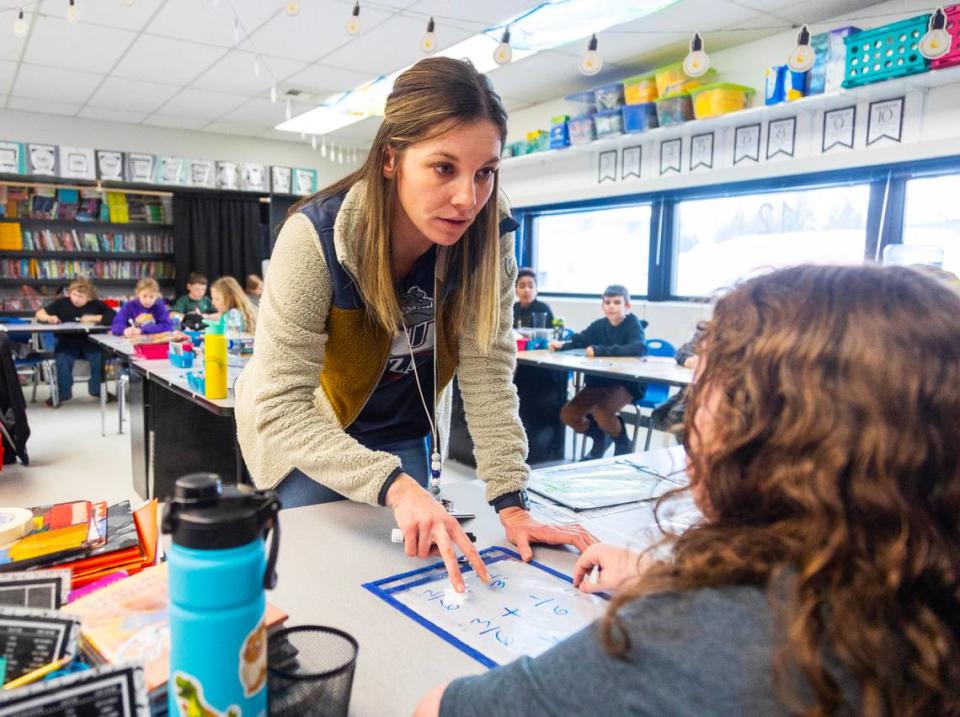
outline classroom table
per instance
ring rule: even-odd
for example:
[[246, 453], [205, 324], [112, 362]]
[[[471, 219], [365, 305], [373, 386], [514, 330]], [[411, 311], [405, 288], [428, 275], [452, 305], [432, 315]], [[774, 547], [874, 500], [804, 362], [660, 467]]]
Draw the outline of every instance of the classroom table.
[[651, 382], [662, 383], [681, 388], [691, 383], [693, 379], [693, 370], [679, 365], [671, 357], [598, 357], [590, 358], [578, 353], [544, 350], [522, 351], [517, 353], [517, 363], [571, 372], [582, 375], [593, 375], [639, 382]]
[[77, 322], [65, 322], [57, 324], [53, 324], [38, 322], [30, 322], [28, 323], [12, 323], [6, 324], [0, 323], [0, 331], [9, 333], [14, 332], [30, 333], [35, 335], [41, 333], [64, 334], [76, 333], [93, 334], [100, 334], [109, 332], [110, 326]]
[[148, 360], [139, 357], [130, 341], [122, 337], [100, 336], [93, 338], [108, 353], [124, 360], [130, 367], [127, 402], [129, 409], [134, 490], [145, 499], [156, 497], [163, 499], [171, 495], [176, 479], [188, 473], [200, 471], [216, 471], [226, 482], [242, 482], [248, 479], [236, 439], [233, 383], [247, 359], [229, 358], [228, 377], [228, 396], [224, 399], [210, 399], [190, 387], [185, 374], [190, 370], [174, 367], [168, 359]]
[[[403, 545], [391, 543], [390, 534], [395, 525], [392, 510], [346, 501], [282, 510], [279, 519], [281, 530], [277, 587], [267, 597], [290, 614], [287, 625], [327, 625], [345, 630], [360, 642], [350, 712], [355, 717], [411, 714], [420, 698], [437, 684], [465, 675], [485, 672], [481, 664], [360, 586], [364, 583], [422, 567], [440, 558], [425, 561], [405, 556]], [[442, 496], [453, 500], [458, 509], [472, 510], [478, 517], [464, 523], [465, 529], [476, 534], [478, 548], [500, 545], [512, 549], [494, 512], [484, 501], [484, 484], [478, 480], [449, 480], [442, 483]], [[651, 503], [640, 503], [618, 511], [581, 519], [581, 524], [602, 539], [620, 536], [619, 543], [635, 548], [647, 547], [656, 528]], [[673, 447], [629, 456], [664, 473], [675, 473], [685, 465], [682, 448]], [[573, 549], [535, 546], [535, 560], [571, 576], [578, 553]]]

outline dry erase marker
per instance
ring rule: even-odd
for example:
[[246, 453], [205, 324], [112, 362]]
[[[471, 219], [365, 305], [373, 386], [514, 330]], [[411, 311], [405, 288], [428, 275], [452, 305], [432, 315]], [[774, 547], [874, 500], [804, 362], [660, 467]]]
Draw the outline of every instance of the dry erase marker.
[[600, 571], [600, 565], [595, 565], [590, 574], [588, 579], [592, 585], [597, 585], [599, 581]]

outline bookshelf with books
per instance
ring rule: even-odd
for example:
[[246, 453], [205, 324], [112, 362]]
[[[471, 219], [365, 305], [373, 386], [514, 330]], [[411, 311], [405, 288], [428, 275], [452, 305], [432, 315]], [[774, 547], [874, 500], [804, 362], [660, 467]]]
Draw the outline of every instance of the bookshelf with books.
[[0, 182], [0, 313], [18, 316], [32, 315], [41, 306], [60, 295], [70, 281], [81, 277], [91, 279], [99, 288], [115, 287], [112, 292], [121, 301], [132, 296], [135, 283], [146, 276], [156, 278], [165, 294], [172, 293], [175, 279], [172, 225], [172, 194], [163, 192], [105, 190], [98, 188]]

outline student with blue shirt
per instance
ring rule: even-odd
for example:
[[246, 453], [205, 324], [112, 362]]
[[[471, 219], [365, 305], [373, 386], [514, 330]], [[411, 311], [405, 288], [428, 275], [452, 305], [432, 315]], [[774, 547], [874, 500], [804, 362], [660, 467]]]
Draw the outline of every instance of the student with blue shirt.
[[[960, 714], [960, 325], [960, 295], [908, 268], [800, 266], [753, 278], [719, 301], [706, 332], [685, 419], [690, 491], [704, 518], [681, 534], [667, 537], [644, 556], [610, 545], [594, 544], [577, 559], [574, 580], [584, 590], [616, 593], [604, 618], [537, 657], [525, 657], [481, 675], [461, 678], [428, 694], [415, 717], [568, 716], [593, 710], [607, 717], [634, 715], [685, 717], [858, 715], [864, 717], [948, 716]], [[598, 585], [584, 579], [597, 565], [601, 569]]]

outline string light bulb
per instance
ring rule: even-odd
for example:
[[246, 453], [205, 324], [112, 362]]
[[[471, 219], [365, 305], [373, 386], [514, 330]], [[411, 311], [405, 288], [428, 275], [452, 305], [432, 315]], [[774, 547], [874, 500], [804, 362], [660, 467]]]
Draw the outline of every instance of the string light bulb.
[[790, 55], [787, 62], [789, 69], [795, 72], [805, 72], [811, 69], [815, 63], [816, 59], [816, 54], [810, 44], [810, 34], [807, 26], [805, 24], [798, 35], [797, 45]]
[[349, 35], [356, 35], [360, 33], [362, 29], [362, 24], [360, 18], [360, 5], [359, 0], [357, 0], [353, 7], [351, 15], [346, 24], [346, 30]]
[[311, 137], [311, 146], [313, 150], [317, 150], [317, 139], [315, 135], [314, 135], [312, 136]]
[[285, 10], [288, 16], [295, 16], [299, 14], [300, 10], [300, 3], [296, 0], [291, 0], [285, 4]]
[[323, 138], [321, 142], [321, 157], [326, 158], [327, 156], [327, 147], [325, 138]]
[[344, 161], [344, 155], [342, 147], [338, 149], [338, 163], [343, 165]]
[[275, 104], [277, 101], [277, 88], [275, 84], [271, 84], [270, 91], [270, 102]]
[[684, 72], [688, 77], [695, 78], [701, 77], [707, 73], [710, 67], [710, 58], [704, 50], [704, 43], [700, 33], [695, 33], [691, 40], [689, 52], [684, 59], [682, 66]]
[[76, 5], [76, 0], [68, 0], [68, 7], [66, 13], [66, 17], [67, 21], [72, 23], [77, 21], [79, 16], [78, 9]]
[[135, 4], [135, 0], [121, 0], [123, 6], [127, 7], [131, 7]]
[[254, 66], [254, 74], [256, 78], [259, 78], [261, 74], [261, 69], [259, 57], [255, 55]]
[[427, 26], [426, 32], [420, 42], [420, 48], [423, 53], [430, 54], [436, 47], [435, 24], [434, 18], [430, 17]]
[[510, 44], [510, 30], [508, 25], [504, 31], [500, 43], [495, 49], [493, 55], [494, 61], [499, 65], [505, 65], [510, 63], [512, 59], [512, 50]]
[[14, 21], [13, 30], [15, 36], [20, 37], [24, 37], [27, 33], [28, 29], [28, 25], [24, 17], [24, 12], [22, 8], [19, 8], [16, 20]]
[[920, 53], [927, 59], [938, 59], [950, 51], [953, 37], [945, 30], [946, 18], [942, 8], [937, 8], [930, 18], [928, 30], [921, 39], [919, 46]]
[[285, 118], [288, 122], [292, 117], [292, 108], [291, 101], [288, 97], [285, 102]]
[[603, 65], [603, 61], [598, 49], [598, 41], [595, 33], [593, 34], [588, 42], [587, 49], [580, 59], [579, 64], [579, 69], [582, 74], [589, 76], [595, 75], [601, 71]]

